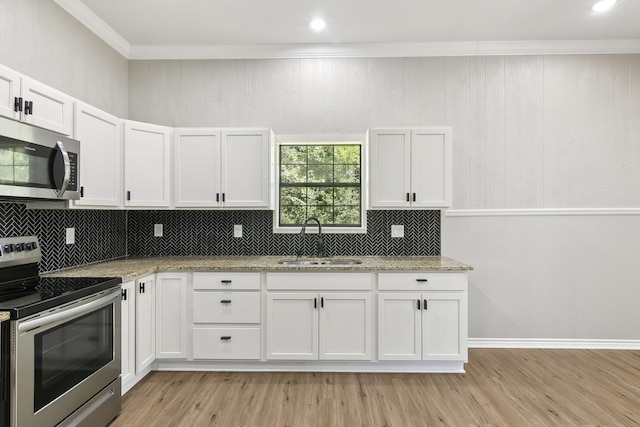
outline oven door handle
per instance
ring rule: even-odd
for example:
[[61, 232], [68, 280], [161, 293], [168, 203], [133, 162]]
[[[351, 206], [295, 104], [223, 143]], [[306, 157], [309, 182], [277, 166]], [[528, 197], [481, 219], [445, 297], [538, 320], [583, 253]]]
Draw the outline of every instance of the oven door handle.
[[19, 323], [18, 328], [18, 332], [27, 332], [44, 325], [63, 320], [69, 320], [90, 312], [101, 306], [106, 305], [110, 300], [117, 299], [121, 294], [121, 290], [117, 289], [106, 295], [88, 303], [60, 312], [29, 320]]

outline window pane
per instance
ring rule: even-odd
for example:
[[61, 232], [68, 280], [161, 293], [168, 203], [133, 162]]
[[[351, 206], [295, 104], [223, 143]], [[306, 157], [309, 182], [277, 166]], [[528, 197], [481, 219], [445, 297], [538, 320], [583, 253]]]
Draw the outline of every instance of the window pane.
[[336, 206], [335, 210], [336, 212], [336, 224], [346, 224], [344, 225], [359, 224], [360, 222], [360, 206]]
[[333, 206], [316, 206], [312, 207], [310, 206], [308, 211], [310, 216], [314, 216], [319, 219], [322, 224], [334, 224], [333, 213]]
[[290, 187], [282, 187], [280, 193], [280, 203], [283, 205], [301, 205], [303, 206], [307, 204], [307, 199], [306, 188]]
[[360, 146], [345, 145], [343, 146], [335, 146], [335, 164], [345, 164], [360, 165]]
[[309, 159], [308, 164], [333, 164], [333, 146], [308, 146]]
[[280, 206], [280, 223], [284, 225], [302, 224], [306, 218], [306, 206]]
[[360, 188], [335, 188], [335, 205], [360, 205]]
[[314, 165], [310, 164], [308, 167], [308, 182], [313, 183], [333, 183], [333, 165]]
[[333, 186], [328, 188], [308, 188], [308, 205], [333, 205], [334, 201], [333, 190]]
[[281, 164], [307, 164], [307, 146], [281, 146], [280, 149], [281, 156], [280, 161]]
[[360, 183], [360, 171], [359, 167], [352, 165], [335, 165], [335, 183]]
[[307, 165], [281, 165], [280, 178], [282, 183], [306, 183], [307, 169]]

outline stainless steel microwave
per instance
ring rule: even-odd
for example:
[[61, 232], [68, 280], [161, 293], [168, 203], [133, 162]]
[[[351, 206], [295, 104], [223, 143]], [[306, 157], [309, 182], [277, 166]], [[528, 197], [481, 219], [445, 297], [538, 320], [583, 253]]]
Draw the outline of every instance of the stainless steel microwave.
[[68, 137], [23, 123], [0, 117], [0, 199], [8, 200], [17, 199], [79, 199], [80, 195], [78, 178], [79, 170], [80, 142]]

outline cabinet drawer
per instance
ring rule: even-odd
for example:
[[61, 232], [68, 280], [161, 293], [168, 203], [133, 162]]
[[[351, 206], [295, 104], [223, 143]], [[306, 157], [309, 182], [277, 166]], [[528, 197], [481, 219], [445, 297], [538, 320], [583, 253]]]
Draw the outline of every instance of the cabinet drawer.
[[193, 287], [197, 290], [260, 290], [260, 273], [249, 273], [233, 272], [229, 273], [221, 272], [214, 272], [210, 273], [193, 273]]
[[260, 292], [194, 292], [193, 297], [193, 323], [260, 323]]
[[306, 273], [289, 272], [285, 273], [267, 273], [267, 289], [272, 290], [309, 290], [314, 291], [337, 290], [370, 290], [372, 281], [370, 273], [340, 273], [328, 272]]
[[193, 359], [260, 359], [260, 328], [193, 328]]
[[414, 291], [433, 290], [467, 290], [467, 278], [466, 274], [456, 273], [426, 273], [413, 272], [409, 273], [378, 273], [378, 290], [410, 290]]

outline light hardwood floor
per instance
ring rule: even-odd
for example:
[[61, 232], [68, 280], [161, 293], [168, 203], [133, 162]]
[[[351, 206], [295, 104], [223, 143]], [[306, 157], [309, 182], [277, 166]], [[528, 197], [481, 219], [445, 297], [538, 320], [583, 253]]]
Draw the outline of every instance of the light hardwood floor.
[[153, 372], [124, 396], [121, 415], [111, 423], [109, 427], [128, 426], [365, 426], [565, 426], [586, 425], [629, 426], [640, 425], [640, 351], [485, 349], [471, 349], [466, 374], [364, 374], [338, 373], [238, 373], [216, 372]]

